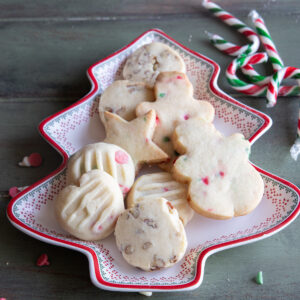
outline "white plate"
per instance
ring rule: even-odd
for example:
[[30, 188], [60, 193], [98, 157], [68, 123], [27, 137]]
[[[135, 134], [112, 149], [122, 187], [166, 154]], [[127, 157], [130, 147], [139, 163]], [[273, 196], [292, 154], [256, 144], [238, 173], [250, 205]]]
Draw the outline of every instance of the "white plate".
[[25, 233], [37, 239], [81, 252], [88, 256], [91, 280], [97, 287], [110, 290], [129, 291], [170, 291], [195, 289], [202, 283], [205, 263], [208, 256], [218, 251], [259, 240], [269, 236], [279, 231], [295, 219], [300, 210], [299, 198], [300, 192], [298, 188], [292, 184], [267, 172], [257, 168], [261, 172], [265, 185], [265, 193], [261, 204], [249, 215], [224, 221], [213, 220], [197, 215], [193, 219], [186, 228], [189, 243], [184, 259], [173, 267], [166, 270], [151, 272], [144, 272], [132, 267], [126, 263], [117, 249], [113, 235], [101, 242], [91, 242], [79, 241], [65, 232], [58, 226], [53, 213], [53, 199], [65, 185], [65, 166], [69, 156], [86, 144], [101, 141], [106, 135], [99, 119], [97, 97], [107, 86], [120, 77], [120, 72], [126, 57], [139, 47], [153, 41], [159, 41], [167, 44], [180, 53], [187, 66], [187, 73], [194, 86], [196, 98], [208, 100], [215, 108], [216, 114], [215, 126], [226, 135], [239, 131], [252, 143], [268, 129], [272, 123], [271, 119], [266, 115], [240, 103], [224, 93], [217, 87], [217, 79], [219, 72], [219, 66], [211, 60], [183, 46], [161, 31], [156, 29], [147, 31], [127, 46], [90, 67], [87, 72], [92, 85], [90, 93], [75, 104], [56, 114], [51, 116], [42, 122], [39, 129], [44, 138], [63, 155], [63, 162], [58, 170], [28, 188], [13, 199], [8, 206], [7, 213], [12, 224]]

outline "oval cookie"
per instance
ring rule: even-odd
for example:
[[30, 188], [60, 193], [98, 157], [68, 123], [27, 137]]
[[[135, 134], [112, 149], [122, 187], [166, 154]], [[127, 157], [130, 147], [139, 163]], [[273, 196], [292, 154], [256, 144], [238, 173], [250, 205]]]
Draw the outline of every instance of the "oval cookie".
[[143, 200], [154, 201], [158, 198], [162, 197], [171, 202], [171, 203], [177, 210], [180, 218], [185, 226], [192, 218], [194, 214], [193, 209], [189, 205], [187, 201], [187, 186], [174, 180], [170, 174], [166, 172], [161, 172], [159, 173], [147, 174], [140, 177], [136, 180], [129, 193], [126, 201], [128, 209], [132, 207]]
[[69, 160], [67, 168], [67, 184], [79, 184], [79, 178], [85, 173], [91, 170], [96, 169], [107, 172], [109, 174], [117, 181], [124, 195], [128, 192], [134, 181], [135, 175], [135, 168], [131, 157], [125, 150], [118, 146], [106, 143], [96, 143], [94, 144], [90, 144], [84, 147], [73, 156]]
[[56, 216], [62, 228], [79, 239], [91, 241], [103, 239], [113, 232], [117, 218], [124, 210], [123, 196], [115, 179], [105, 172], [97, 170], [92, 170], [82, 176], [79, 181], [79, 186], [70, 185], [61, 190], [56, 199], [54, 204]]
[[115, 230], [116, 243], [123, 256], [128, 263], [134, 266], [142, 269], [146, 271], [151, 271], [172, 266], [182, 258], [185, 252], [187, 245], [187, 241], [184, 227], [178, 216], [177, 210], [173, 207], [171, 203], [162, 198], [151, 201], [142, 201], [132, 208], [128, 209], [119, 216]]
[[135, 51], [127, 60], [124, 67], [123, 72], [123, 77], [126, 79], [136, 81], [140, 81], [144, 82], [153, 88], [156, 78], [160, 72], [173, 71], [177, 71], [185, 73], [186, 69], [185, 64], [183, 60], [178, 53], [165, 44], [157, 42], [154, 42], [143, 46]]
[[119, 80], [114, 82], [105, 90], [101, 96], [99, 104], [99, 112], [100, 118], [103, 123], [105, 122], [104, 112], [106, 111], [117, 114], [124, 119], [128, 121], [133, 120], [136, 116], [135, 112], [136, 106], [140, 103], [144, 101], [154, 101], [154, 96], [153, 89], [149, 87], [145, 84], [141, 82], [133, 82], [126, 80]]

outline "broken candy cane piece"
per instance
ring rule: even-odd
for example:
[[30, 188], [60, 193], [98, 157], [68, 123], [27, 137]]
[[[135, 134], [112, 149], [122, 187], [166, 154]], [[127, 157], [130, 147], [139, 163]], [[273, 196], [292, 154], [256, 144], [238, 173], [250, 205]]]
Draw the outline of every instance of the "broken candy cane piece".
[[50, 265], [50, 263], [48, 259], [48, 255], [44, 253], [45, 254], [41, 254], [38, 258], [36, 264], [36, 265], [40, 267], [42, 266], [46, 266]]
[[260, 285], [263, 285], [263, 272], [261, 271], [259, 271], [255, 279], [256, 283]]
[[21, 192], [29, 186], [19, 187], [13, 186], [15, 187], [11, 187], [9, 190], [9, 196], [11, 196], [13, 198], [19, 194]]
[[[148, 292], [146, 291], [144, 292], [139, 292], [139, 294], [149, 297], [152, 296], [152, 292]], [[0, 300], [1, 300], [1, 299], [0, 298]]]
[[42, 158], [40, 154], [38, 153], [33, 153], [28, 156], [25, 156], [22, 161], [18, 163], [19, 166], [26, 167], [36, 167], [40, 166], [42, 162]]

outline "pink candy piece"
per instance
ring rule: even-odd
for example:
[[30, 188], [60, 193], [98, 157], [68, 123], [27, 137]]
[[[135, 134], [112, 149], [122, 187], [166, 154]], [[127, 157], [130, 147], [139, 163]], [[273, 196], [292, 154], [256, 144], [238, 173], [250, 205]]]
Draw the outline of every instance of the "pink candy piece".
[[116, 150], [115, 157], [115, 161], [120, 164], [124, 164], [128, 163], [129, 157], [128, 159], [128, 155], [124, 152], [120, 150], [118, 150], [117, 152]]
[[99, 231], [103, 229], [103, 228], [100, 224], [98, 228]]
[[170, 190], [169, 189], [165, 187], [165, 188], [162, 189], [166, 192]]
[[179, 79], [183, 79], [181, 75], [180, 77], [179, 75], [175, 78]]
[[209, 185], [209, 179], [206, 175], [206, 177], [202, 178], [202, 180], [204, 184]]
[[184, 120], [188, 120], [190, 118], [189, 114], [185, 114], [187, 115], [184, 115]]
[[46, 266], [50, 265], [50, 263], [48, 259], [48, 255], [44, 253], [45, 254], [41, 254], [38, 258], [36, 264], [36, 265], [40, 267], [42, 266]]
[[156, 116], [156, 124], [157, 126], [160, 122], [160, 120], [158, 116]]
[[9, 195], [13, 198], [19, 194], [20, 192], [20, 190], [16, 187], [11, 187], [9, 190]]
[[127, 187], [121, 184], [119, 184], [120, 187], [123, 194], [124, 195], [128, 193], [130, 189]]
[[225, 173], [222, 171], [220, 171], [219, 174], [222, 178], [223, 177], [225, 176]]

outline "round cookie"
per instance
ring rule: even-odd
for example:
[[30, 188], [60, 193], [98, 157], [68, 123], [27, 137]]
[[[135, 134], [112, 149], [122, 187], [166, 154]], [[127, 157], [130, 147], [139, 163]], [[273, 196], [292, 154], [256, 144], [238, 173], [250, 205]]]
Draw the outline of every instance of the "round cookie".
[[135, 168], [131, 156], [123, 149], [119, 146], [101, 142], [103, 143], [98, 143], [86, 145], [73, 156], [69, 160], [67, 168], [67, 184], [73, 184], [78, 185], [80, 177], [85, 173], [93, 169], [104, 171], [111, 175], [118, 183], [123, 193], [126, 194], [133, 184], [135, 176]]
[[114, 231], [115, 225], [118, 217], [124, 210], [124, 205], [123, 196], [114, 178], [105, 172], [97, 170], [92, 170], [83, 175], [79, 181], [79, 186], [70, 185], [61, 190], [54, 202], [55, 211], [57, 219], [62, 228], [79, 239], [90, 241], [103, 239], [109, 235]]
[[153, 88], [156, 78], [160, 72], [172, 71], [176, 71], [185, 73], [186, 71], [185, 63], [178, 53], [173, 50], [168, 46], [162, 43], [154, 42], [149, 44], [145, 45], [138, 49], [128, 57], [123, 70], [123, 77], [126, 79], [136, 81], [140, 81], [144, 82]]
[[127, 208], [131, 208], [138, 203], [145, 200], [154, 201], [158, 198], [162, 197], [171, 202], [171, 203], [177, 210], [180, 218], [185, 226], [192, 218], [194, 214], [193, 209], [189, 205], [187, 201], [187, 186], [174, 180], [170, 174], [166, 172], [160, 172], [158, 173], [147, 174], [140, 177], [136, 180], [129, 193], [126, 200]]
[[187, 241], [184, 227], [179, 218], [177, 211], [170, 202], [162, 198], [158, 198], [153, 201], [142, 201], [131, 208], [122, 213], [118, 219], [115, 231], [116, 242], [118, 247], [126, 261], [130, 264], [146, 271], [151, 271], [172, 266], [183, 257], [187, 246]]
[[133, 82], [126, 80], [117, 80], [110, 85], [102, 94], [99, 103], [99, 110], [100, 118], [103, 123], [105, 122], [104, 111], [108, 111], [116, 114], [128, 121], [133, 120], [136, 116], [135, 112], [136, 106], [140, 103], [144, 101], [154, 101], [154, 96], [153, 89], [149, 87], [145, 84], [141, 82]]

